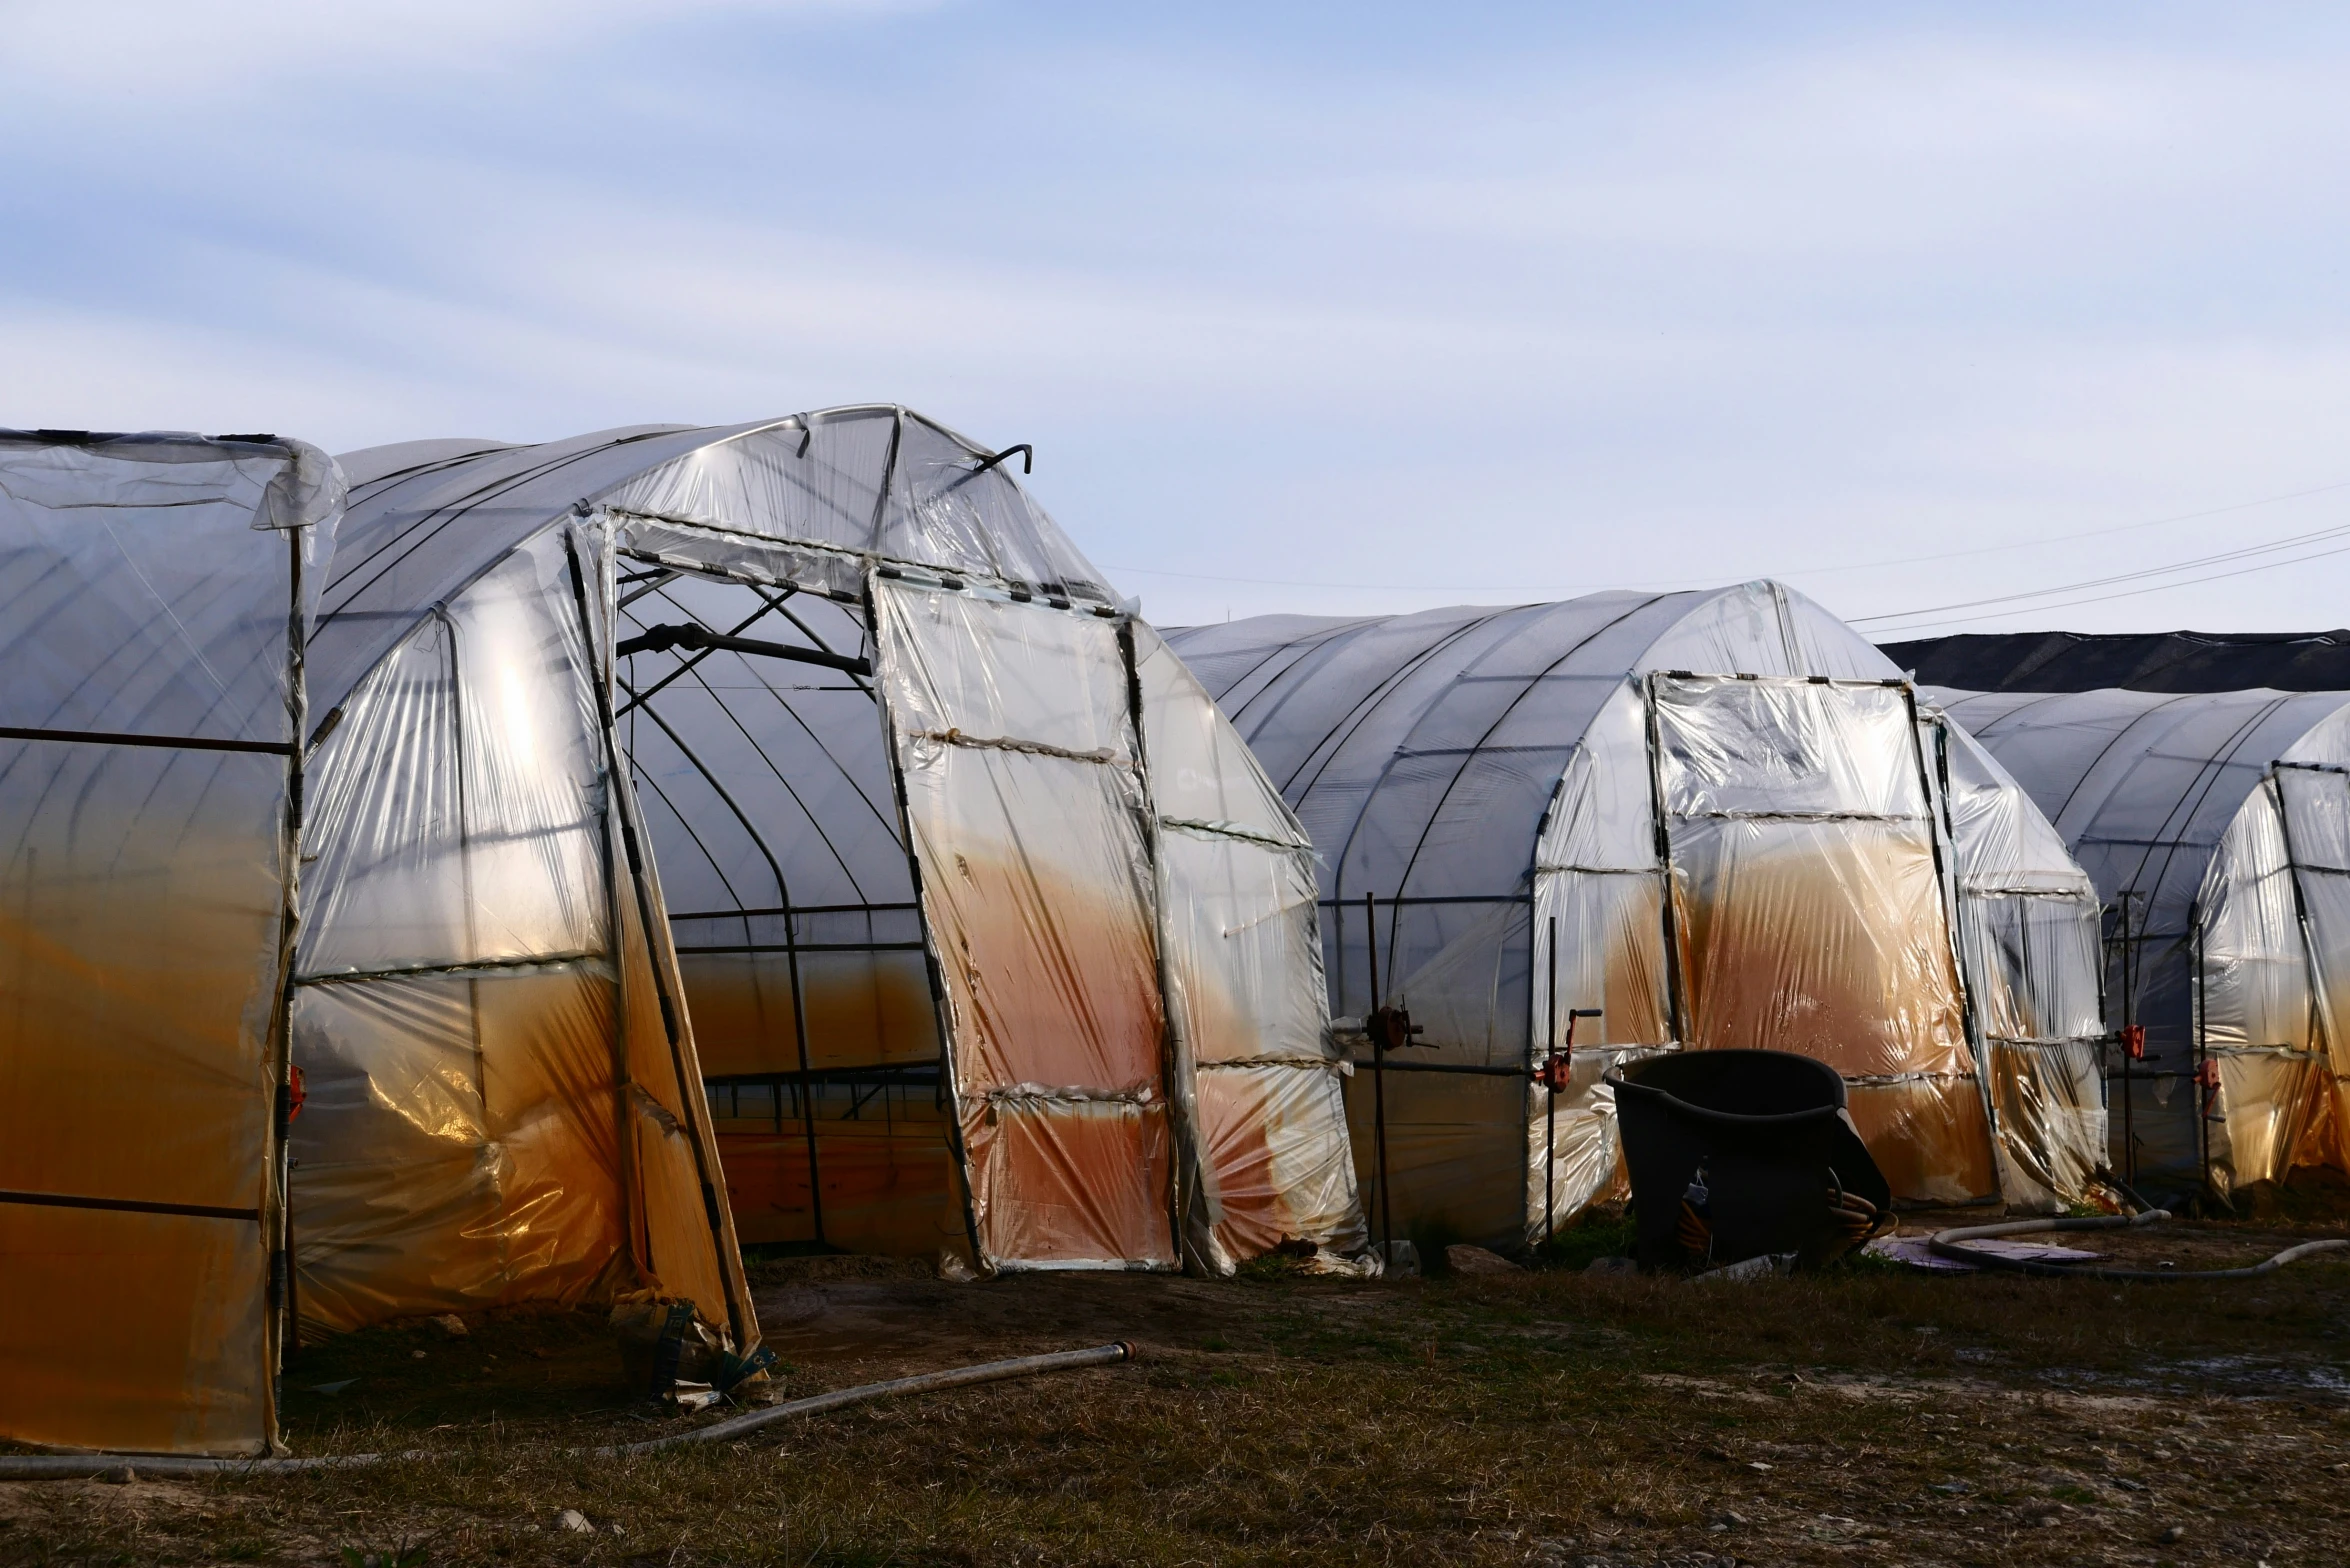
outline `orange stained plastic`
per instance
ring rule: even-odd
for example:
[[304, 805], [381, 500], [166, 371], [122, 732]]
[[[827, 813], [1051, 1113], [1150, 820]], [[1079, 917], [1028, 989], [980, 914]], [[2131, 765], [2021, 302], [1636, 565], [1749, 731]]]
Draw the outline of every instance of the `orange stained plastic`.
[[1853, 1123], [1898, 1199], [1955, 1203], [1991, 1196], [1997, 1189], [1979, 1083], [1970, 1076], [1848, 1086], [1848, 1108]]
[[[935, 1060], [939, 1053], [932, 997], [921, 953], [893, 952], [873, 955], [818, 953], [800, 955], [800, 988], [808, 1010], [809, 1066], [819, 1069]], [[710, 1077], [791, 1072], [800, 1069], [790, 969], [784, 953], [739, 954], [682, 954], [679, 959], [703, 1072]]]
[[[956, 1024], [953, 1061], [982, 1246], [992, 1259], [1035, 1262], [1122, 1259], [1173, 1262], [1172, 1175], [1163, 1072], [1164, 1029], [1152, 930], [1135, 859], [1140, 835], [1118, 797], [1127, 781], [1104, 764], [948, 746], [920, 771], [908, 769], [908, 798], [932, 928]], [[1078, 1097], [1149, 1095], [1147, 1106]]]
[[[853, 1252], [924, 1257], [946, 1247], [968, 1251], [960, 1196], [943, 1119], [924, 1122], [901, 1120], [891, 1124], [831, 1121], [818, 1123], [817, 1144], [826, 1242]], [[722, 1121], [719, 1139], [738, 1236], [746, 1244], [813, 1241], [816, 1233], [809, 1195], [807, 1141], [795, 1122], [786, 1121], [784, 1132], [734, 1130]]]
[[1691, 1046], [1777, 1049], [1812, 1056], [1850, 1077], [1914, 1073], [1972, 1073], [1956, 975], [1930, 846], [1920, 825], [1843, 822], [1813, 824], [1727, 824], [1711, 833], [1676, 833], [1673, 856], [1680, 876]]
[[266, 1337], [268, 1154], [274, 1095], [268, 1043], [281, 903], [282, 760], [266, 756], [0, 740], [0, 759], [17, 782], [0, 835], [13, 847], [0, 903], [0, 1192], [218, 1208], [223, 1216], [162, 1215], [0, 1201], [0, 1435], [29, 1441], [189, 1453], [256, 1453], [272, 1432]]
[[1008, 1262], [1120, 1261], [1175, 1265], [1168, 1179], [1171, 1155], [1165, 1106], [1102, 1101], [1023, 1102], [999, 1100], [966, 1112], [965, 1137], [982, 1240], [994, 1260]]
[[[1523, 1078], [1396, 1071], [1387, 1074], [1385, 1105], [1391, 1205], [1399, 1238], [1429, 1227], [1480, 1244], [1522, 1244], [1525, 1224]], [[1362, 1066], [1345, 1083], [1346, 1104], [1362, 1201], [1375, 1238], [1380, 1226], [1374, 1071]]]

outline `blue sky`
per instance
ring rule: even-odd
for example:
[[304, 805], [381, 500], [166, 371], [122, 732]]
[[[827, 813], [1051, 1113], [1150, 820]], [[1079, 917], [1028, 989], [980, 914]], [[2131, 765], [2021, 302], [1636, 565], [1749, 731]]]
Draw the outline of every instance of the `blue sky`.
[[[730, 421], [850, 400], [900, 399], [992, 443], [1035, 442], [1034, 489], [1085, 549], [1164, 623], [1284, 609], [1351, 613], [1779, 575], [1868, 627], [2305, 628], [2349, 624], [2350, 493], [2350, 14], [2322, 6], [1112, 6], [727, 0], [345, 0], [340, 4], [0, 0], [0, 424], [284, 430], [337, 450], [429, 434], [541, 439], [628, 422]], [[2271, 553], [2011, 603], [1975, 603], [2307, 536]]]

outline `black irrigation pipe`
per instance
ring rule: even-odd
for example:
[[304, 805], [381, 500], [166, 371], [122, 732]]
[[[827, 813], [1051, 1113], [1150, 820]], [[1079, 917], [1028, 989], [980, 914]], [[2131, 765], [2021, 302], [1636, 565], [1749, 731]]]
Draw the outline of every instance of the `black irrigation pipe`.
[[[1098, 1347], [1020, 1357], [866, 1384], [781, 1403], [707, 1426], [636, 1443], [563, 1451], [596, 1459], [634, 1456], [687, 1445], [730, 1440], [777, 1422], [879, 1399], [1131, 1361], [1137, 1353], [1130, 1343], [1120, 1342]], [[217, 1458], [110, 1453], [55, 1455], [0, 1455], [0, 1480], [16, 1480], [267, 1475], [367, 1467], [395, 1460], [422, 1460], [433, 1456], [425, 1450], [395, 1453], [263, 1458]]]
[[2151, 1209], [2136, 1215], [2030, 1220], [1944, 1230], [1931, 1236], [1928, 1247], [1937, 1255], [1976, 1266], [2049, 1278], [2081, 1278], [2152, 1282], [2235, 1280], [2263, 1277], [2292, 1262], [2317, 1253], [2350, 1247], [2350, 1239], [2324, 1239], [2287, 1248], [2260, 1263], [2241, 1268], [2198, 1271], [2125, 1269], [2064, 1264], [2014, 1258], [1965, 1248], [1965, 1241], [2045, 1232], [2133, 1228], [2167, 1221], [2173, 1217], [2167, 1210]]

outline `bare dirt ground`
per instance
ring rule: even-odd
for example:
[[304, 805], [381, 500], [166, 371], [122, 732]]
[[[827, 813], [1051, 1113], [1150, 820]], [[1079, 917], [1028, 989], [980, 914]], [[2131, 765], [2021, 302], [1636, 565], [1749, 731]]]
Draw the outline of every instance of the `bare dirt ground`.
[[[458, 1339], [429, 1324], [390, 1327], [306, 1350], [287, 1373], [288, 1436], [298, 1452], [425, 1449], [430, 1457], [366, 1471], [246, 1479], [0, 1484], [0, 1563], [352, 1563], [845, 1564], [1354, 1562], [1571, 1565], [1882, 1564], [2336, 1564], [2350, 1561], [2350, 1261], [2319, 1259], [2249, 1283], [2135, 1286], [1992, 1276], [1924, 1276], [1874, 1264], [1814, 1277], [1727, 1286], [1557, 1269], [1364, 1285], [1255, 1270], [1229, 1283], [1142, 1276], [1052, 1276], [955, 1285], [886, 1259], [824, 1258], [762, 1264], [753, 1273], [784, 1396], [1009, 1355], [1129, 1339], [1135, 1364], [868, 1405], [770, 1428], [753, 1440], [612, 1462], [561, 1451], [713, 1420], [665, 1416], [622, 1393], [611, 1335], [591, 1313], [497, 1314]], [[2337, 1230], [2182, 1225], [2088, 1244], [2134, 1264], [2231, 1265]], [[586, 1516], [584, 1533], [558, 1528], [566, 1508]]]

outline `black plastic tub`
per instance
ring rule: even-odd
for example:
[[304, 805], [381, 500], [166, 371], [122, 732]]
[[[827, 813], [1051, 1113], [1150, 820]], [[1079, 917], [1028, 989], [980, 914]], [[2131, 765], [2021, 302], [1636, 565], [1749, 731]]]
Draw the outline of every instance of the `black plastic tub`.
[[[1766, 1254], [1794, 1253], [1815, 1261], [1833, 1247], [1830, 1206], [1838, 1187], [1888, 1213], [1891, 1189], [1848, 1118], [1845, 1084], [1833, 1069], [1810, 1057], [1777, 1051], [1734, 1049], [1674, 1052], [1610, 1071], [1636, 1215], [1639, 1261], [1648, 1269], [1719, 1266]], [[1682, 1201], [1694, 1183], [1705, 1188], [1711, 1254], [1695, 1256], [1682, 1240]]]

